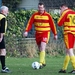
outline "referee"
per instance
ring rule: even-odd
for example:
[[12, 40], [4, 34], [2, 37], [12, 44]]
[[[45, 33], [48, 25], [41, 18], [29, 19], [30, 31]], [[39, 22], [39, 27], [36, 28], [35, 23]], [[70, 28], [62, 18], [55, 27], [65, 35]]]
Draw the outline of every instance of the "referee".
[[7, 16], [9, 12], [8, 11], [8, 7], [4, 6], [3, 5], [0, 9], [0, 59], [2, 68], [1, 72], [4, 73], [9, 73], [10, 72], [8, 68], [7, 68], [5, 64], [5, 60], [6, 52], [4, 39], [4, 35], [6, 31], [7, 25], [6, 16]]

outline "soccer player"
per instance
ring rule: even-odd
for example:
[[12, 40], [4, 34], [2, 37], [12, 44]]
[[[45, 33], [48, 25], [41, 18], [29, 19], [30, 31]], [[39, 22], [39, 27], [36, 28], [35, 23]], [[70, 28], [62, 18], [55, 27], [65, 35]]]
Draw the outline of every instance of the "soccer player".
[[40, 68], [43, 68], [41, 67], [46, 66], [45, 57], [45, 51], [46, 45], [48, 42], [50, 35], [50, 31], [51, 29], [54, 35], [54, 38], [57, 39], [57, 33], [55, 25], [53, 20], [50, 14], [45, 11], [45, 8], [43, 3], [39, 3], [38, 6], [38, 11], [33, 14], [30, 18], [28, 22], [27, 26], [23, 35], [26, 36], [28, 35], [28, 33], [32, 27], [32, 24], [34, 24], [35, 30], [36, 31], [35, 34], [35, 39], [39, 49], [40, 53]]
[[68, 73], [75, 73], [75, 56], [73, 52], [74, 45], [75, 37], [75, 10], [74, 12], [71, 8], [70, 10], [66, 4], [62, 4], [60, 7], [60, 11], [61, 9], [60, 13], [60, 17], [58, 21], [58, 25], [61, 26], [63, 25], [64, 30], [63, 34], [64, 36], [64, 40], [66, 47], [66, 54], [65, 59], [63, 64], [63, 68], [58, 72], [60, 73], [66, 73], [67, 68], [69, 61], [70, 60], [72, 64], [73, 68], [74, 69], [70, 72]]
[[8, 68], [6, 67], [5, 62], [6, 51], [5, 47], [4, 36], [6, 29], [7, 24], [6, 17], [8, 14], [8, 7], [4, 6], [3, 5], [0, 9], [0, 59], [2, 68], [1, 72], [4, 73], [9, 73], [10, 72]]

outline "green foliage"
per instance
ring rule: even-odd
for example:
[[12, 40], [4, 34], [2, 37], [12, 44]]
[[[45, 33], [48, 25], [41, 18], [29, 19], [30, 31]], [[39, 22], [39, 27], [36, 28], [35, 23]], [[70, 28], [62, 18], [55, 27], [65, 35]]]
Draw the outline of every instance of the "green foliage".
[[[29, 11], [25, 11], [25, 10], [18, 10], [13, 12], [9, 12], [9, 14], [7, 18], [8, 21], [8, 28], [7, 28], [7, 32], [5, 38], [6, 38], [6, 48], [7, 48], [7, 54], [11, 56], [17, 56], [17, 55], [22, 55], [24, 53], [24, 48], [26, 47], [24, 45], [26, 44], [23, 44], [23, 42], [22, 42], [22, 46], [20, 44], [21, 44], [21, 41], [23, 37], [23, 33], [25, 29], [25, 26], [27, 24], [27, 22], [30, 17], [33, 14], [33, 12], [35, 12], [36, 10], [29, 10]], [[23, 50], [21, 51], [21, 50]], [[23, 46], [24, 46], [24, 47]], [[27, 55], [28, 56], [28, 55]]]
[[49, 13], [51, 14], [53, 18], [57, 29], [58, 37], [61, 41], [63, 37], [63, 26], [61, 27], [58, 26], [57, 23], [60, 16], [59, 13], [55, 14], [52, 12]]
[[20, 10], [15, 11], [14, 13], [12, 12], [10, 12], [7, 18], [8, 22], [8, 26], [7, 33], [6, 32], [7, 37], [11, 36], [12, 38], [13, 36], [17, 38], [21, 38], [23, 34], [23, 32], [25, 28], [25, 26], [32, 13], [34, 12], [34, 10], [32, 11], [28, 10], [30, 11]]

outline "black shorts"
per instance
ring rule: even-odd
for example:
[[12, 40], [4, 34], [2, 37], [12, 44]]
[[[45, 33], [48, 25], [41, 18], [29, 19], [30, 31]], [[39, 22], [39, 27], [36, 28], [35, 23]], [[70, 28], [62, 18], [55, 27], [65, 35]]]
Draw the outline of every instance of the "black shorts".
[[0, 49], [5, 49], [5, 47], [4, 36], [2, 40], [0, 43]]

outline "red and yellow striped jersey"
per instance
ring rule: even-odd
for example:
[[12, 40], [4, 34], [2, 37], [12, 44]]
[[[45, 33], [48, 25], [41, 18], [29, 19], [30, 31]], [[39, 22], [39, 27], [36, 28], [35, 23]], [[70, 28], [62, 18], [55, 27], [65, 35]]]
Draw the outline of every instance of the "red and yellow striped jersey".
[[41, 14], [38, 12], [40, 11], [36, 12], [31, 16], [29, 20], [25, 31], [27, 31], [27, 32], [32, 28], [32, 24], [34, 24], [35, 30], [37, 32], [41, 32], [53, 30], [51, 31], [56, 35], [57, 34], [55, 25], [53, 20], [50, 14], [45, 11], [43, 14]]
[[61, 26], [63, 25], [64, 27], [64, 34], [69, 33], [75, 34], [75, 11], [71, 10], [72, 9], [68, 9], [64, 11], [58, 21], [58, 25]]

